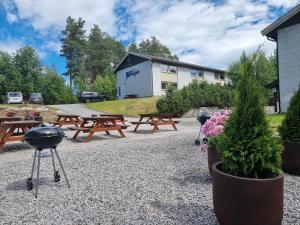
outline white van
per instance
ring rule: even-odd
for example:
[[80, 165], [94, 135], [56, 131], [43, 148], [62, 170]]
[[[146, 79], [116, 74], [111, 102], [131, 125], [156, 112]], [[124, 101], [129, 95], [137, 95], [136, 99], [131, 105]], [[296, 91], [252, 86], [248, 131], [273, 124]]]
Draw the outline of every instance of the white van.
[[7, 92], [6, 97], [6, 103], [9, 104], [22, 104], [23, 102], [23, 97], [21, 92]]

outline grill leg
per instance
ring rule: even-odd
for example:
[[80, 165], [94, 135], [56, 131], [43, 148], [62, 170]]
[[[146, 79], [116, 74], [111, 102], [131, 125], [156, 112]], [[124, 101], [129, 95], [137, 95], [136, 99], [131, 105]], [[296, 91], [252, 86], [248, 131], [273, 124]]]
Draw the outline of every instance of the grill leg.
[[34, 158], [32, 166], [31, 176], [31, 180], [32, 180], [35, 167], [35, 163], [37, 155], [37, 150], [35, 150]]
[[53, 152], [53, 151], [51, 148], [50, 150], [52, 157], [52, 161], [54, 172], [55, 173], [56, 172], [55, 163]]
[[36, 192], [35, 197], [36, 199], [38, 195], [38, 191], [39, 179], [40, 165], [41, 154], [41, 151], [39, 151], [38, 154], [38, 160], [37, 171], [37, 175], [36, 188]]
[[68, 180], [63, 166], [61, 161], [57, 150], [55, 148], [54, 150], [58, 160], [63, 173], [67, 183], [67, 184], [70, 189], [70, 185]]

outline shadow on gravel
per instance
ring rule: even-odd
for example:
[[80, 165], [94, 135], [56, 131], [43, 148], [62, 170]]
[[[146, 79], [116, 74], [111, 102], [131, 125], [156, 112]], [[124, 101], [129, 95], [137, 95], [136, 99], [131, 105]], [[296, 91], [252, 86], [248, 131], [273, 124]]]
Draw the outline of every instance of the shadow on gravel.
[[[97, 135], [96, 133], [95, 137], [94, 135], [91, 141], [99, 140], [99, 141], [103, 140], [114, 139], [123, 138], [119, 135], [114, 135], [116, 134], [107, 135], [105, 134], [101, 135]], [[72, 137], [68, 137], [64, 139], [66, 140], [74, 143], [84, 143], [86, 140], [87, 136], [79, 136], [75, 139], [73, 139]]]
[[34, 149], [31, 146], [26, 143], [21, 142], [19, 143], [6, 143], [2, 149], [0, 150], [0, 154], [7, 152], [11, 152], [27, 150]]
[[212, 184], [212, 179], [208, 172], [208, 171], [191, 170], [187, 170], [176, 174], [175, 176], [168, 178], [171, 180], [175, 182], [179, 185], [184, 186], [190, 183], [195, 184], [201, 184], [208, 185]]
[[[149, 129], [145, 130], [139, 129], [135, 132], [131, 130], [132, 131], [127, 131], [128, 133], [137, 134], [153, 134], [151, 129], [147, 130]], [[165, 132], [175, 132], [174, 130], [168, 129], [159, 129], [159, 130], [154, 132], [154, 133]]]
[[213, 210], [210, 205], [190, 203], [188, 204], [184, 203], [172, 204], [167, 204], [159, 201], [155, 201], [150, 203], [151, 206], [163, 212], [167, 218], [174, 221], [174, 224], [187, 225], [203, 224], [208, 225], [217, 225], [218, 223], [214, 215]]
[[[24, 179], [17, 181], [7, 185], [5, 189], [7, 190], [16, 191], [27, 190], [27, 179]], [[39, 186], [45, 185], [49, 185], [51, 183], [55, 183], [54, 181], [48, 178], [40, 178], [39, 181]], [[36, 179], [33, 179], [33, 183], [35, 187]]]

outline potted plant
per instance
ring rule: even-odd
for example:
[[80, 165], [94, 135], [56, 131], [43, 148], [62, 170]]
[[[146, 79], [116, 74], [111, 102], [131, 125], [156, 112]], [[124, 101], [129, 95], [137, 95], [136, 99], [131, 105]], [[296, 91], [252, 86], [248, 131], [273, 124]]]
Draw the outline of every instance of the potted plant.
[[215, 144], [216, 137], [222, 134], [224, 130], [224, 126], [226, 121], [228, 120], [230, 112], [229, 110], [225, 110], [224, 112], [215, 112], [205, 123], [202, 128], [202, 132], [207, 140], [208, 140], [208, 144], [202, 144], [201, 147], [202, 150], [207, 150], [208, 166], [209, 172], [211, 176], [212, 174], [212, 165], [216, 162], [221, 161], [218, 153], [216, 149], [216, 142]]
[[255, 68], [252, 63], [256, 60], [255, 54], [250, 58], [244, 54], [242, 57], [241, 78], [237, 88], [237, 95], [235, 108], [225, 126], [224, 133], [217, 138], [217, 149], [220, 155], [222, 162], [218, 162], [213, 165], [213, 201], [215, 213], [220, 224], [223, 225], [281, 225], [283, 216], [283, 175], [281, 171], [281, 160], [282, 146], [279, 139], [274, 137], [270, 131], [264, 110], [263, 91], [261, 86], [257, 82]]
[[291, 99], [287, 112], [283, 121], [279, 128], [279, 132], [283, 140], [284, 146], [284, 150], [282, 155], [283, 163], [282, 167], [284, 172], [295, 175], [300, 175], [300, 84], [299, 89], [295, 93]]

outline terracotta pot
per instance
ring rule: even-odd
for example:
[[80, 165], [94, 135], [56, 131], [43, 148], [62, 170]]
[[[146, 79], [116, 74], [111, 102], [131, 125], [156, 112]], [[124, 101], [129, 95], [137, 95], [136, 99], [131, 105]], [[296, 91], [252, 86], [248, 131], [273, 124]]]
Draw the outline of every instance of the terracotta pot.
[[283, 192], [284, 176], [281, 174], [275, 178], [265, 179], [255, 179], [239, 177], [230, 175], [223, 172], [220, 169], [222, 162], [218, 162], [213, 165], [213, 203], [216, 216], [221, 225], [281, 225], [283, 217]]
[[209, 174], [212, 175], [212, 165], [217, 162], [221, 161], [221, 160], [217, 151], [215, 148], [211, 148], [209, 147], [207, 151], [208, 159], [208, 164]]
[[282, 168], [284, 172], [295, 175], [300, 175], [300, 143], [284, 141], [284, 149], [282, 155], [282, 159], [283, 163]]

